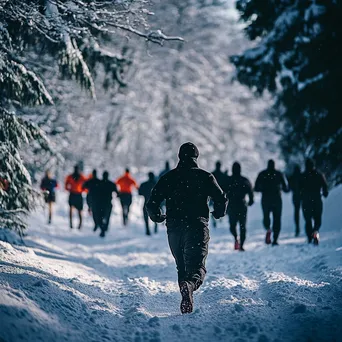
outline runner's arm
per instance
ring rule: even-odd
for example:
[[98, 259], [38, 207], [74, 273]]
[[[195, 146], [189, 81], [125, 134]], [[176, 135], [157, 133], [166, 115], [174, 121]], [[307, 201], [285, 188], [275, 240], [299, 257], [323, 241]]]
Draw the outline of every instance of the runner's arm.
[[166, 217], [167, 216], [162, 213], [162, 211], [160, 207], [161, 204], [165, 198], [165, 189], [164, 180], [165, 179], [161, 178], [152, 190], [151, 195], [146, 205], [146, 207], [148, 214], [152, 221], [159, 223], [164, 221]]
[[218, 184], [214, 176], [211, 174], [209, 177], [209, 195], [213, 201], [214, 203], [214, 211], [212, 212], [213, 216], [217, 219], [222, 217], [225, 216], [227, 207], [228, 200], [227, 200], [226, 196]]

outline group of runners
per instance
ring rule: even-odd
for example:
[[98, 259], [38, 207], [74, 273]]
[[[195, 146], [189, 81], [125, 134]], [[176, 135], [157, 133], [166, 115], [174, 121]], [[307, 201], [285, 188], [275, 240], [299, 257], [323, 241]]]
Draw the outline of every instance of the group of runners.
[[[100, 230], [100, 237], [105, 237], [107, 231], [112, 210], [112, 202], [113, 196], [118, 197], [121, 204], [123, 225], [126, 226], [128, 222], [130, 209], [132, 202], [132, 193], [135, 189], [144, 198], [143, 213], [146, 231], [146, 235], [151, 235], [150, 222], [146, 208], [146, 204], [151, 192], [157, 181], [157, 178], [152, 171], [148, 173], [148, 179], [139, 186], [136, 181], [132, 176], [129, 169], [126, 169], [123, 175], [114, 182], [110, 181], [108, 171], [103, 172], [102, 179], [98, 178], [97, 170], [93, 170], [92, 174], [87, 177], [81, 172], [79, 166], [76, 165], [73, 172], [66, 177], [65, 182], [65, 188], [69, 193], [69, 197], [68, 201], [69, 207], [69, 222], [70, 228], [74, 228], [73, 221], [74, 211], [76, 211], [78, 216], [78, 229], [82, 228], [83, 217], [82, 213], [84, 205], [84, 201], [83, 194], [86, 193], [86, 201], [89, 213], [92, 215], [94, 222], [94, 231]], [[50, 224], [52, 220], [52, 208], [53, 204], [56, 200], [56, 190], [58, 187], [58, 182], [48, 170], [41, 182], [40, 186], [45, 195], [45, 201], [48, 205], [48, 223]], [[166, 162], [165, 169], [160, 173], [159, 178], [170, 170], [169, 163]], [[154, 232], [157, 233], [158, 229], [157, 223], [154, 226]]]
[[[321, 195], [328, 196], [328, 188], [323, 174], [316, 169], [312, 160], [308, 159], [305, 166], [305, 171], [302, 173], [299, 165], [295, 165], [292, 174], [286, 177], [282, 172], [276, 170], [274, 160], [269, 160], [266, 169], [259, 173], [254, 188], [247, 178], [241, 175], [241, 166], [239, 162], [234, 162], [231, 175], [228, 175], [228, 171], [222, 171], [220, 161], [216, 162], [216, 167], [212, 174], [218, 184], [225, 194], [228, 200], [227, 212], [231, 234], [234, 238], [234, 249], [244, 251], [244, 243], [246, 239], [246, 227], [248, 206], [254, 205], [254, 192], [260, 192], [262, 196], [261, 202], [263, 217], [263, 224], [266, 231], [265, 242], [274, 246], [278, 245], [278, 240], [281, 228], [282, 200], [281, 193], [291, 191], [294, 208], [295, 236], [300, 236], [300, 210], [302, 206], [306, 233], [309, 243], [319, 244], [319, 233], [323, 207]], [[69, 193], [69, 218], [70, 228], [73, 228], [73, 210], [77, 211], [79, 219], [78, 229], [82, 228], [83, 193], [86, 193], [86, 200], [89, 213], [93, 216], [94, 224], [94, 231], [100, 228], [100, 236], [104, 237], [108, 229], [112, 208], [112, 200], [113, 194], [119, 198], [121, 204], [123, 225], [126, 226], [128, 222], [130, 207], [132, 203], [132, 193], [135, 189], [144, 198], [143, 213], [146, 235], [151, 235], [150, 222], [147, 209], [147, 205], [150, 195], [158, 180], [170, 171], [170, 166], [167, 161], [164, 169], [157, 178], [152, 171], [148, 173], [148, 179], [139, 186], [128, 170], [114, 182], [110, 181], [108, 171], [103, 172], [102, 179], [98, 178], [97, 171], [93, 170], [92, 174], [86, 177], [81, 173], [78, 166], [74, 167], [74, 172], [66, 177], [65, 188]], [[48, 204], [49, 214], [48, 222], [51, 223], [52, 215], [52, 204], [55, 200], [55, 189], [59, 186], [48, 170], [41, 183], [41, 189], [46, 191], [46, 200]], [[158, 224], [154, 222], [154, 233], [158, 232]], [[165, 210], [165, 200], [161, 205]], [[216, 227], [215, 218], [212, 224]], [[237, 231], [238, 224], [240, 229]]]
[[[322, 196], [328, 197], [328, 187], [323, 174], [316, 169], [312, 159], [306, 159], [304, 173], [297, 165], [292, 174], [287, 177], [275, 168], [274, 160], [268, 160], [267, 168], [259, 173], [253, 187], [250, 181], [241, 174], [241, 165], [237, 162], [233, 163], [231, 176], [221, 170], [221, 163], [217, 161], [215, 170], [211, 173], [199, 168], [198, 164], [199, 150], [193, 143], [187, 142], [180, 147], [178, 155], [179, 161], [176, 167], [171, 170], [168, 163], [157, 179], [151, 171], [148, 175], [148, 180], [139, 186], [128, 170], [114, 182], [110, 182], [108, 171], [103, 172], [102, 180], [98, 178], [95, 169], [90, 177], [85, 177], [76, 165], [74, 172], [65, 179], [65, 189], [69, 191], [70, 221], [70, 228], [73, 227], [72, 217], [74, 207], [79, 213], [79, 230], [82, 225], [83, 192], [87, 192], [87, 202], [94, 219], [94, 231], [100, 228], [101, 232], [100, 236], [104, 237], [107, 231], [112, 208], [112, 197], [114, 193], [119, 197], [122, 207], [123, 224], [127, 225], [132, 196], [132, 192], [135, 188], [144, 199], [143, 210], [146, 229], [146, 234], [150, 235], [149, 218], [155, 223], [155, 232], [157, 232], [157, 224], [166, 221], [167, 233], [169, 245], [177, 266], [179, 287], [182, 298], [180, 308], [182, 313], [189, 313], [193, 311], [193, 293], [202, 285], [206, 272], [205, 262], [208, 254], [209, 232], [209, 207], [213, 207], [211, 214], [214, 219], [219, 219], [228, 214], [231, 234], [234, 238], [234, 249], [244, 251], [244, 244], [246, 237], [246, 223], [248, 206], [254, 205], [254, 192], [260, 192], [264, 228], [266, 229], [265, 242], [277, 247], [281, 225], [282, 203], [282, 192], [292, 191], [295, 217], [295, 236], [300, 234], [299, 219], [300, 207], [302, 207], [308, 243], [319, 244], [319, 232], [323, 207]], [[46, 199], [51, 210], [51, 204], [55, 199], [55, 189], [58, 185], [48, 172], [41, 183], [41, 188], [46, 191]], [[49, 222], [51, 222], [51, 211], [49, 211]], [[238, 223], [241, 229], [237, 232]]]
[[[278, 240], [281, 228], [282, 202], [281, 192], [292, 192], [292, 199], [294, 207], [295, 235], [297, 238], [300, 233], [300, 210], [301, 206], [305, 222], [305, 229], [309, 244], [312, 242], [317, 246], [319, 242], [319, 231], [322, 221], [322, 213], [323, 209], [322, 196], [328, 197], [328, 187], [324, 175], [316, 169], [313, 160], [307, 159], [305, 163], [305, 171], [302, 173], [299, 165], [295, 165], [293, 169], [293, 173], [287, 177], [275, 168], [275, 163], [272, 159], [268, 161], [267, 168], [259, 173], [255, 182], [254, 188], [249, 180], [241, 175], [241, 165], [237, 162], [234, 163], [232, 169], [232, 175], [228, 176], [227, 172], [221, 172], [221, 162], [216, 162], [216, 168], [212, 173], [215, 177], [219, 185], [226, 194], [228, 201], [228, 205], [227, 212], [229, 219], [230, 230], [235, 239], [234, 248], [239, 250], [244, 251], [243, 245], [246, 238], [247, 207], [254, 204], [254, 197], [253, 192], [260, 192], [262, 196], [261, 200], [261, 204], [263, 216], [263, 224], [266, 231], [265, 242], [274, 246], [278, 245]], [[240, 235], [238, 238], [237, 227], [238, 223], [240, 226]]]

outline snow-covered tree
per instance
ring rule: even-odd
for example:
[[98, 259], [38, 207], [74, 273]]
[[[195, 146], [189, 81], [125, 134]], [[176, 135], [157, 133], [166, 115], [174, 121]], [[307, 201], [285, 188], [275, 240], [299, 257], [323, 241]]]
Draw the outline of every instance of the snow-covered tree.
[[295, 158], [302, 160], [307, 156], [313, 157], [319, 166], [328, 176], [332, 185], [341, 182], [342, 168], [342, 114], [342, 103], [340, 93], [340, 85], [342, 74], [342, 28], [339, 21], [342, 16], [342, 2], [333, 0], [274, 1], [238, 0], [237, 5], [241, 18], [246, 24], [245, 31], [248, 37], [255, 42], [255, 46], [238, 55], [232, 56], [231, 60], [236, 68], [236, 78], [240, 83], [249, 86], [257, 95], [267, 91], [274, 95], [274, 104], [270, 112], [273, 118], [277, 120], [282, 138], [280, 144], [283, 154], [288, 162]]
[[[46, 137], [42, 130], [29, 119], [21, 117], [23, 106], [54, 105], [54, 89], [48, 87], [49, 79], [45, 79], [47, 66], [64, 78], [78, 82], [82, 88], [86, 89], [92, 98], [96, 98], [95, 81], [96, 72], [101, 68], [104, 88], [118, 89], [126, 86], [125, 75], [132, 61], [126, 50], [117, 51], [107, 48], [109, 39], [119, 31], [131, 33], [153, 42], [161, 44], [166, 40], [182, 40], [177, 37], [168, 37], [160, 31], [148, 32], [144, 29], [146, 25], [145, 17], [149, 12], [144, 8], [145, 0], [130, 1], [84, 0], [0, 0], [0, 140], [1, 144], [0, 195], [0, 227], [15, 227], [22, 232], [24, 225], [20, 215], [28, 212], [32, 207], [35, 192], [31, 186], [31, 180], [20, 153], [25, 144], [30, 148], [50, 150]], [[36, 120], [40, 123], [45, 120]]]
[[[133, 49], [137, 67], [131, 77], [130, 86], [125, 89], [111, 103], [102, 94], [98, 93], [97, 108], [87, 106], [87, 111], [97, 111], [97, 116], [82, 118], [81, 112], [76, 116], [79, 120], [73, 133], [68, 134], [74, 155], [71, 159], [84, 159], [89, 167], [108, 167], [114, 174], [127, 165], [144, 172], [151, 170], [160, 171], [167, 159], [174, 166], [177, 160], [177, 151], [181, 143], [190, 140], [198, 144], [201, 152], [201, 166], [209, 169], [213, 168], [216, 160], [221, 159], [225, 168], [229, 168], [234, 160], [241, 161], [245, 172], [254, 178], [255, 169], [263, 166], [268, 157], [276, 157], [277, 152], [269, 142], [277, 139], [272, 133], [273, 124], [263, 113], [267, 104], [264, 99], [255, 99], [246, 86], [231, 83], [234, 68], [229, 61], [229, 54], [237, 53], [251, 44], [244, 37], [233, 2], [219, 1], [194, 1], [155, 1], [151, 9], [156, 14], [150, 18], [151, 28], [160, 27], [174, 36], [182, 36], [185, 40], [184, 45], [177, 42], [170, 43], [162, 48], [152, 44], [142, 44], [134, 39], [127, 41], [127, 47]], [[94, 138], [94, 130], [99, 133]], [[78, 109], [73, 107], [71, 111]]]

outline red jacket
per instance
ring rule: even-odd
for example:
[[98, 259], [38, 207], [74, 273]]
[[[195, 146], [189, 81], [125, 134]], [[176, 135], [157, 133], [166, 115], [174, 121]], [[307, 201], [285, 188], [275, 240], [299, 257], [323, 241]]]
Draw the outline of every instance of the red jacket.
[[130, 173], [126, 172], [124, 175], [116, 180], [116, 183], [119, 188], [119, 192], [122, 193], [127, 193], [131, 194], [133, 189], [134, 188], [138, 188], [138, 186], [135, 180], [131, 177]]
[[71, 193], [76, 194], [80, 194], [84, 191], [82, 187], [84, 182], [88, 179], [82, 174], [80, 174], [78, 179], [77, 180], [75, 179], [73, 174], [71, 174], [67, 176], [65, 182], [65, 189]]

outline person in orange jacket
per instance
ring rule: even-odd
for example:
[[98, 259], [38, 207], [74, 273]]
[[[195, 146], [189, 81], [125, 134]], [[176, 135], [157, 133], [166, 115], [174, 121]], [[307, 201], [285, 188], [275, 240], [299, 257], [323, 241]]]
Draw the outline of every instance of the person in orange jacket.
[[120, 200], [122, 208], [123, 219], [123, 223], [125, 227], [126, 226], [128, 221], [128, 218], [130, 207], [132, 203], [132, 192], [134, 188], [138, 189], [138, 187], [137, 183], [132, 177], [128, 168], [125, 170], [125, 174], [116, 180], [116, 184], [118, 187]]
[[70, 209], [69, 210], [69, 216], [70, 228], [73, 228], [72, 220], [73, 212], [74, 207], [78, 212], [79, 220], [79, 224], [78, 229], [81, 229], [82, 225], [82, 221], [83, 199], [82, 195], [83, 189], [83, 184], [87, 179], [80, 171], [77, 165], [74, 168], [74, 172], [66, 177], [65, 184], [65, 189], [70, 192], [68, 201]]

